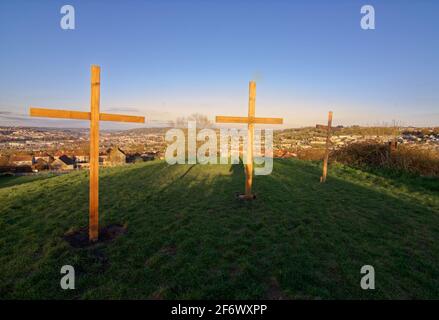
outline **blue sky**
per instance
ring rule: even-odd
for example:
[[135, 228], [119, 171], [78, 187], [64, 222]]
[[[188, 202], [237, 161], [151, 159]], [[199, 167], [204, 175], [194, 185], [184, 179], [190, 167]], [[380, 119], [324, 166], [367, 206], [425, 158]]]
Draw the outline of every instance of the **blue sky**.
[[[205, 114], [212, 118], [216, 115], [247, 115], [248, 80], [257, 80], [256, 116], [284, 117], [286, 127], [299, 127], [324, 122], [328, 110], [334, 110], [334, 124], [351, 124], [372, 125], [397, 120], [407, 125], [428, 126], [439, 125], [439, 2], [434, 0], [406, 1], [402, 0], [274, 1], [239, 0], [233, 1], [96, 1], [0, 1], [0, 125], [87, 127], [88, 122], [37, 119], [26, 117], [29, 105], [80, 110], [89, 110], [90, 64], [101, 65], [101, 111], [145, 115], [149, 121], [148, 125], [157, 124], [196, 112]], [[360, 8], [366, 4], [374, 5], [376, 13], [376, 30], [362, 30]], [[75, 7], [76, 30], [62, 30], [60, 7], [68, 3]], [[104, 128], [126, 128], [126, 124], [105, 124]]]

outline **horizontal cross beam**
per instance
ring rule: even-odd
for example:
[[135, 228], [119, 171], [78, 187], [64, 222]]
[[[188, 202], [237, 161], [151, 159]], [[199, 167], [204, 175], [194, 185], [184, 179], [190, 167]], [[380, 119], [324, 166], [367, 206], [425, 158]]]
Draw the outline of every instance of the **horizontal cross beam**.
[[[62, 118], [65, 119], [87, 120], [91, 120], [91, 112], [74, 111], [51, 109], [40, 108], [30, 107], [30, 115], [36, 117]], [[103, 113], [99, 113], [99, 120], [102, 121], [128, 122], [141, 123], [145, 123], [145, 117], [114, 114]]]
[[283, 124], [283, 119], [281, 118], [273, 118], [251, 117], [245, 117], [223, 116], [216, 116], [216, 122], [219, 123], [236, 123], [257, 124]]

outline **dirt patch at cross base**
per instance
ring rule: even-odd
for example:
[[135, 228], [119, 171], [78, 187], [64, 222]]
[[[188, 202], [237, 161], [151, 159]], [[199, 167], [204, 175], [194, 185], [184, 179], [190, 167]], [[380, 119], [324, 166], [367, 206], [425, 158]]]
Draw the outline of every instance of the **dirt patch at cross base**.
[[113, 240], [119, 236], [124, 234], [127, 229], [127, 225], [117, 224], [112, 224], [99, 229], [99, 237], [98, 241], [94, 242], [90, 242], [89, 239], [88, 228], [83, 228], [67, 232], [63, 237], [72, 247], [77, 248], [85, 248], [93, 246], [97, 244], [108, 242]]
[[244, 201], [248, 201], [255, 200], [256, 198], [256, 194], [253, 194], [249, 197], [248, 197], [244, 194], [240, 192], [235, 192], [235, 195], [236, 199]]

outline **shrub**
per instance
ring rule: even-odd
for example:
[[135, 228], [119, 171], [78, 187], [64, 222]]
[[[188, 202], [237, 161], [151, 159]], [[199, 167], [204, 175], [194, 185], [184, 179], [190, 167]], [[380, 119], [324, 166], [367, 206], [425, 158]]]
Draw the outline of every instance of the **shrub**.
[[361, 167], [383, 167], [389, 169], [403, 171], [418, 175], [439, 177], [439, 152], [431, 148], [426, 148], [419, 145], [399, 145], [395, 151], [390, 152], [388, 144], [364, 142], [350, 144], [333, 152], [331, 158], [336, 161], [346, 164]]
[[314, 160], [312, 161], [318, 160], [322, 160], [324, 157], [325, 153], [325, 149], [319, 148], [311, 148], [307, 149], [300, 149], [296, 151], [297, 157], [298, 158], [302, 160]]

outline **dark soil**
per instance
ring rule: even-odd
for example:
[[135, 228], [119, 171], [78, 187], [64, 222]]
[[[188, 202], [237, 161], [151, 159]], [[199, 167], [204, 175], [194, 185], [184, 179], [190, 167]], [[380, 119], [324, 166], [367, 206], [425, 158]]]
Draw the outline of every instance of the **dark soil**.
[[109, 242], [121, 235], [123, 235], [126, 231], [126, 225], [116, 224], [112, 224], [99, 229], [99, 238], [97, 242], [90, 242], [88, 234], [88, 228], [82, 228], [78, 230], [74, 230], [66, 233], [63, 238], [65, 240], [74, 248], [86, 248], [94, 245], [100, 243]]
[[252, 196], [251, 197], [247, 197], [245, 194], [238, 192], [236, 192], [235, 195], [238, 200], [242, 200], [247, 201], [255, 200], [256, 198], [256, 194], [252, 194]]

